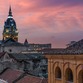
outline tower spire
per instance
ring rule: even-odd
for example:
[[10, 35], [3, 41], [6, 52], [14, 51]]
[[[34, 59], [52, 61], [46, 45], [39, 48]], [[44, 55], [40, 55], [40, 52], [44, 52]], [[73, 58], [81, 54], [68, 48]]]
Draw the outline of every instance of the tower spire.
[[5, 40], [11, 38], [15, 40], [16, 41], [18, 41], [18, 31], [16, 27], [16, 23], [14, 19], [13, 18], [11, 9], [11, 5], [9, 8], [9, 13], [7, 19], [4, 23], [3, 38]]
[[7, 16], [12, 16], [12, 14], [11, 5], [9, 8], [9, 15]]

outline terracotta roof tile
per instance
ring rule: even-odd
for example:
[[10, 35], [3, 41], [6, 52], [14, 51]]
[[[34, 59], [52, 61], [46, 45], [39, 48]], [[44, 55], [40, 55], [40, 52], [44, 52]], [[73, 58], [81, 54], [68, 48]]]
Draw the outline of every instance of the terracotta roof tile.
[[8, 69], [0, 75], [0, 79], [2, 79], [8, 81], [8, 83], [11, 83], [20, 76], [23, 72], [16, 70]]
[[[0, 79], [2, 79], [8, 82], [8, 83], [12, 83], [21, 76], [22, 76], [24, 72], [18, 70], [10, 69], [6, 69], [2, 74], [1, 72]], [[46, 78], [43, 78], [30, 75], [27, 74], [25, 75], [21, 78], [18, 80], [16, 80], [18, 81], [14, 83], [48, 83]]]
[[15, 83], [47, 83], [47, 80], [44, 79], [40, 77], [30, 76], [32, 75], [29, 75], [25, 76], [25, 77], [21, 79], [17, 82]]

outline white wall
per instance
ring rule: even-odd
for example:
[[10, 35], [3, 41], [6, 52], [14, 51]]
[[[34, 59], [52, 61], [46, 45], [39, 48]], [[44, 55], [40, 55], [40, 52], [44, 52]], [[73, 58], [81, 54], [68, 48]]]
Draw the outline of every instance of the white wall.
[[[27, 47], [23, 46], [8, 46], [6, 47], [5, 45], [4, 50], [5, 52], [12, 53], [19, 53], [23, 51], [26, 51], [27, 49]], [[1, 49], [1, 53], [3, 50], [3, 46]], [[11, 48], [11, 52], [9, 51]]]

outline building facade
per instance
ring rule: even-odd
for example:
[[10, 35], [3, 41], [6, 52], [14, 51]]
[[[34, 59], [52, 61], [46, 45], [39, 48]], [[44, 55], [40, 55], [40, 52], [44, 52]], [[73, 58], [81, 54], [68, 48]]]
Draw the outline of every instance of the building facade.
[[83, 54], [81, 55], [76, 55], [78, 54], [74, 55], [58, 55], [54, 54], [56, 55], [46, 55], [46, 56], [48, 59], [48, 83], [83, 83]]
[[47, 53], [46, 51], [45, 56], [48, 60], [48, 83], [83, 83], [83, 39], [81, 40], [77, 42], [76, 42], [68, 47], [64, 49], [55, 49], [48, 52], [50, 53]]

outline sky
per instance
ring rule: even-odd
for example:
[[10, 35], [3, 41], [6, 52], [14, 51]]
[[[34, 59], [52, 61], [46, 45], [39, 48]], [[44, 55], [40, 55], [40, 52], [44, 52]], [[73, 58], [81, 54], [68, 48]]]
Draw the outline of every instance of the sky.
[[77, 41], [83, 38], [83, 0], [0, 0], [0, 39], [2, 39], [2, 33], [4, 26], [4, 21], [6, 21], [8, 14], [10, 4], [12, 8], [13, 17], [16, 22], [18, 31], [19, 31], [19, 41], [22, 42], [27, 38], [28, 42], [31, 43], [40, 43], [42, 44], [51, 43], [53, 48], [63, 48], [71, 41]]

